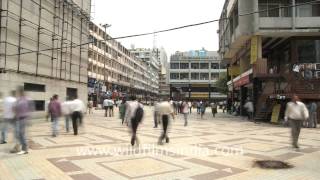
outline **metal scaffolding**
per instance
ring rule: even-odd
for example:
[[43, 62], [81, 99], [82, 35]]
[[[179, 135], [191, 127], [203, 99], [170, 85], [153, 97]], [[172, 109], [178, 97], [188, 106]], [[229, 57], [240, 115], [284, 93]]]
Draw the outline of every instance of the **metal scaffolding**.
[[[86, 11], [73, 1], [69, 0], [1, 0], [0, 5], [0, 68], [7, 71], [11, 71], [19, 73], [24, 73], [33, 75], [83, 83], [87, 83], [87, 70], [88, 44], [84, 44], [88, 41], [89, 32], [90, 12]], [[90, 0], [86, 1], [90, 4]]]

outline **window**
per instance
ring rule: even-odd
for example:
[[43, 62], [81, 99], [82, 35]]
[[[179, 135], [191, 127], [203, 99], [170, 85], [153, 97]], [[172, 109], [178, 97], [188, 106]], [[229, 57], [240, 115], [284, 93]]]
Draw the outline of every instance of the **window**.
[[207, 63], [200, 63], [200, 69], [209, 69], [209, 64]]
[[282, 8], [280, 7], [288, 6], [292, 5], [292, 4], [291, 0], [260, 0], [258, 1], [259, 5], [259, 11], [263, 11], [259, 13], [260, 17], [291, 17], [291, 7]]
[[189, 74], [187, 73], [180, 73], [180, 80], [188, 80], [189, 78]]
[[189, 69], [189, 63], [180, 63], [180, 69]]
[[177, 80], [179, 79], [179, 73], [170, 73], [170, 79]]
[[179, 69], [179, 63], [171, 63], [170, 66], [171, 69]]
[[[295, 12], [297, 13], [296, 15], [300, 17], [313, 17], [320, 16], [320, 2], [316, 2], [311, 4], [301, 5], [296, 7], [297, 11]], [[313, 0], [296, 0], [296, 4], [306, 3], [311, 1]]]
[[191, 73], [191, 80], [199, 80], [199, 73]]
[[211, 69], [219, 69], [219, 64], [217, 63], [211, 63]]
[[297, 40], [297, 47], [298, 61], [301, 63], [320, 63], [320, 40]]
[[211, 73], [211, 80], [217, 80], [219, 77], [219, 73]]
[[34, 102], [33, 100], [35, 111], [44, 111], [45, 109], [45, 101], [41, 100], [35, 100]]
[[25, 91], [40, 92], [45, 92], [45, 85], [40, 84], [24, 83], [24, 89]]
[[191, 69], [199, 69], [199, 63], [191, 63]]
[[209, 78], [209, 74], [207, 73], [200, 73], [200, 80], [208, 80]]

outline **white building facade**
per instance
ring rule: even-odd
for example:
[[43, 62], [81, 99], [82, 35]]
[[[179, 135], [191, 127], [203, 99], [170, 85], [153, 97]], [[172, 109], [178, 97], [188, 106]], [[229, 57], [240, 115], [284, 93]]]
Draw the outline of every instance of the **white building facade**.
[[215, 100], [222, 99], [226, 98], [226, 96], [217, 92], [215, 85], [215, 83], [219, 78], [220, 73], [226, 72], [226, 68], [221, 65], [221, 59], [218, 53], [214, 51], [207, 51], [203, 49], [201, 50], [192, 51], [186, 52], [177, 52], [171, 56], [170, 63], [169, 72], [170, 96], [174, 99], [184, 99], [186, 98], [192, 100]]
[[37, 111], [41, 114], [44, 112], [46, 103], [53, 94], [58, 94], [61, 100], [74, 97], [77, 93], [86, 103], [87, 87], [88, 38], [88, 29], [90, 14], [91, 0], [35, 0], [1, 0], [0, 5], [0, 27], [0, 67], [1, 71], [0, 78], [0, 91], [6, 93], [12, 90], [15, 90], [17, 86], [23, 86], [28, 95], [35, 101]]
[[91, 22], [90, 25], [90, 39], [93, 43], [89, 45], [88, 83], [88, 96], [93, 99], [95, 103], [102, 103], [103, 98], [111, 96], [113, 99], [117, 99], [131, 95], [136, 95], [139, 99], [144, 100], [150, 99], [150, 96], [157, 94], [157, 84], [158, 78], [149, 67], [151, 66], [157, 69], [158, 65], [157, 61], [150, 63], [135, 56], [136, 55], [123, 46], [118, 42], [114, 40], [106, 33], [104, 28]]

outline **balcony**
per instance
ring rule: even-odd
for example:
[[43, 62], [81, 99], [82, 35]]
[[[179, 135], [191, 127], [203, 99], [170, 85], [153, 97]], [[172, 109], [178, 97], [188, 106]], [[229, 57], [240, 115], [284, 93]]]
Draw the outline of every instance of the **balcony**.
[[265, 59], [259, 59], [253, 66], [253, 77], [256, 78], [279, 78], [280, 76], [280, 74], [276, 72], [275, 73], [273, 69], [271, 74], [271, 71], [270, 73], [267, 65], [267, 60]]

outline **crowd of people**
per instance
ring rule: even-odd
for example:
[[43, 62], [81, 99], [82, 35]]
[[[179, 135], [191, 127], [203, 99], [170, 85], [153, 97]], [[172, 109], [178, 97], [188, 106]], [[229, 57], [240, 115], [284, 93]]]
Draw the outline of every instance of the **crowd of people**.
[[[28, 152], [27, 130], [30, 124], [31, 124], [32, 114], [35, 109], [35, 105], [31, 98], [27, 97], [24, 91], [24, 87], [18, 87], [17, 90], [11, 91], [7, 97], [2, 97], [2, 94], [0, 94], [0, 129], [1, 135], [0, 144], [6, 144], [8, 139], [8, 132], [10, 128], [14, 129], [14, 135], [15, 145], [10, 152], [20, 154], [27, 154]], [[82, 125], [83, 121], [83, 113], [85, 113], [86, 108], [83, 102], [76, 95], [70, 99], [62, 103], [59, 100], [59, 96], [56, 94], [50, 98], [50, 101], [47, 106], [47, 114], [46, 118], [51, 121], [52, 133], [52, 137], [56, 137], [59, 133], [59, 120], [61, 117], [65, 117], [65, 123], [66, 131], [69, 132], [69, 124], [70, 118], [72, 121], [72, 126], [74, 133], [74, 135], [78, 135], [78, 125]]]
[[[19, 87], [16, 91], [12, 91], [9, 96], [3, 98], [0, 93], [0, 129], [1, 135], [0, 143], [3, 144], [7, 143], [7, 135], [10, 124], [14, 127], [14, 132], [16, 144], [11, 151], [13, 153], [24, 154], [28, 154], [28, 146], [26, 138], [26, 132], [34, 106], [31, 99], [26, 96], [22, 87]], [[188, 126], [188, 117], [192, 112], [196, 108], [196, 114], [203, 118], [207, 108], [211, 108], [212, 118], [216, 116], [219, 107], [225, 109], [225, 105], [214, 102], [195, 101], [193, 102], [185, 100], [181, 101], [167, 100], [159, 101], [154, 103], [154, 128], [157, 128], [160, 123], [162, 126], [162, 132], [157, 143], [162, 145], [164, 140], [169, 143], [168, 129], [171, 123], [171, 119], [175, 119], [178, 114], [181, 114], [184, 120], [184, 126]], [[52, 137], [57, 137], [59, 134], [59, 120], [64, 117], [66, 132], [70, 132], [70, 121], [72, 121], [73, 134], [78, 136], [78, 126], [83, 126], [83, 117], [86, 112], [93, 113], [93, 105], [92, 100], [88, 100], [87, 109], [83, 102], [76, 95], [67, 99], [65, 102], [60, 102], [59, 95], [54, 94], [47, 106], [47, 120], [51, 120]], [[131, 145], [139, 144], [139, 140], [137, 136], [137, 132], [140, 124], [143, 120], [144, 116], [144, 106], [134, 95], [128, 99], [124, 98], [116, 102], [110, 98], [106, 98], [102, 103], [105, 117], [114, 117], [114, 106], [119, 107], [119, 116], [121, 123], [127, 125], [131, 130]], [[298, 139], [301, 127], [305, 124], [308, 127], [313, 128], [317, 126], [317, 103], [311, 102], [306, 105], [300, 101], [297, 96], [293, 96], [292, 101], [287, 104], [285, 115], [285, 120], [290, 123], [292, 130], [292, 143], [293, 147], [298, 148]], [[253, 102], [248, 99], [244, 105], [249, 119], [253, 118], [254, 109]]]

